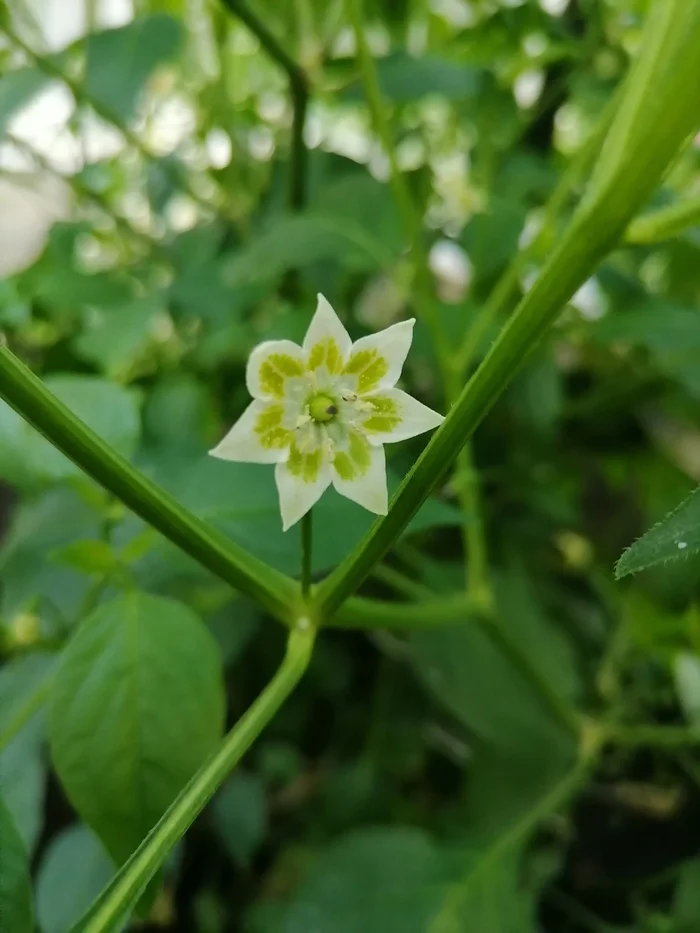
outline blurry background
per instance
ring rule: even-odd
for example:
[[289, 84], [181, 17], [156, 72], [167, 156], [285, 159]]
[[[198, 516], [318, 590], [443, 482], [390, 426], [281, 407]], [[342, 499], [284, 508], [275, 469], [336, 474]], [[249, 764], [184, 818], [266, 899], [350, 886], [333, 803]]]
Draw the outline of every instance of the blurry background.
[[[271, 469], [209, 461], [205, 454], [245, 406], [244, 360], [262, 338], [302, 338], [320, 290], [331, 300], [355, 337], [415, 313], [408, 240], [387, 182], [389, 163], [373, 132], [356, 59], [355, 38], [342, 0], [252, 0], [245, 6], [197, 0], [12, 0], [0, 9], [0, 326], [11, 346], [75, 412], [137, 465], [243, 546], [287, 573], [298, 574], [301, 552], [296, 529], [282, 535]], [[458, 625], [401, 633], [326, 633], [306, 680], [176, 851], [147, 928], [203, 933], [420, 933], [446, 904], [456, 881], [465, 887], [455, 930], [501, 933], [682, 932], [700, 931], [700, 756], [689, 742], [666, 748], [611, 748], [566, 817], [551, 817], [526, 847], [497, 848], [507, 828], [526, 819], [570, 766], [574, 750], [506, 657], [476, 626]], [[680, 501], [700, 479], [700, 228], [663, 243], [621, 247], [578, 292], [546, 341], [479, 429], [473, 445], [497, 612], [545, 677], [574, 702], [628, 722], [700, 725], [699, 560], [691, 558], [615, 585], [611, 571], [623, 548]], [[639, 43], [646, 0], [385, 0], [365, 3], [366, 28], [400, 165], [420, 207], [440, 311], [455, 344], [463, 339], [507, 268], [506, 286], [470, 356], [474, 365], [542, 264], [581, 191], [564, 189], [555, 212], [543, 207], [577, 159]], [[218, 641], [226, 672], [227, 722], [234, 722], [268, 680], [281, 653], [282, 632], [255, 608], [148, 531], [0, 403], [0, 621], [0, 788], [31, 853], [42, 933], [64, 932], [114, 871], [93, 833], [77, 819], [49, 763], [40, 701], [56, 657], [86, 611], [125, 588], [178, 598], [201, 616]], [[418, 599], [463, 587], [461, 526], [466, 520], [450, 480], [425, 507], [362, 594], [382, 600]], [[329, 492], [315, 518], [315, 571], [327, 572], [359, 541], [371, 518]], [[310, 94], [297, 166], [304, 184], [291, 186], [292, 103], [286, 75], [245, 23], [251, 11], [306, 75]], [[419, 324], [404, 380], [414, 394], [442, 412], [447, 408], [428, 334]], [[652, 208], [700, 193], [700, 147], [680, 156]], [[391, 450], [391, 482], [397, 483], [422, 447], [422, 439]]]

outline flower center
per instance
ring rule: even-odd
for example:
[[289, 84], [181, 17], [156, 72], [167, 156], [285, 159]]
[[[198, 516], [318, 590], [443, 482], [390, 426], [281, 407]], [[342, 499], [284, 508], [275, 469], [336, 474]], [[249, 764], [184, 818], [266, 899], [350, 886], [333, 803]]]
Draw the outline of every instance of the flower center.
[[308, 402], [310, 418], [317, 423], [325, 423], [334, 419], [338, 413], [338, 407], [336, 401], [330, 396], [326, 394], [318, 394]]

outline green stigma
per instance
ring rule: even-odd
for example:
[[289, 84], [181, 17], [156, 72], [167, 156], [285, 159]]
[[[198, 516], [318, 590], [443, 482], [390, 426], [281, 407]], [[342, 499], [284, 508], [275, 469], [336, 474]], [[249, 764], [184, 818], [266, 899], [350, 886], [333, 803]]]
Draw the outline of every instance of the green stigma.
[[308, 404], [309, 406], [309, 413], [313, 421], [319, 423], [325, 423], [334, 419], [338, 413], [338, 407], [336, 401], [328, 395], [324, 394], [319, 394], [311, 399]]

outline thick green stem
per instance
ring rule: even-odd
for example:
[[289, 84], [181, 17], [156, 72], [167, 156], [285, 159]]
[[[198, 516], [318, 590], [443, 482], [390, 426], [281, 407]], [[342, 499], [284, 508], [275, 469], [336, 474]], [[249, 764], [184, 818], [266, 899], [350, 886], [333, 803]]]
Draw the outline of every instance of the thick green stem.
[[219, 749], [188, 784], [83, 918], [71, 929], [70, 933], [111, 933], [122, 928], [123, 921], [132, 910], [148, 883], [198, 815], [296, 686], [307, 668], [311, 656], [314, 639], [314, 629], [308, 626], [290, 631], [285, 657], [276, 675], [250, 708], [227, 735]]
[[602, 728], [606, 739], [614, 744], [633, 747], [642, 746], [661, 748], [680, 748], [700, 745], [700, 729], [682, 726], [640, 725], [604, 724]]
[[138, 515], [200, 563], [234, 587], [254, 598], [279, 619], [288, 622], [294, 618], [298, 601], [298, 588], [293, 581], [252, 556], [182, 506], [172, 497], [132, 466], [71, 412], [4, 346], [0, 345], [0, 395], [24, 418], [31, 423], [60, 450], [97, 482], [123, 502]]

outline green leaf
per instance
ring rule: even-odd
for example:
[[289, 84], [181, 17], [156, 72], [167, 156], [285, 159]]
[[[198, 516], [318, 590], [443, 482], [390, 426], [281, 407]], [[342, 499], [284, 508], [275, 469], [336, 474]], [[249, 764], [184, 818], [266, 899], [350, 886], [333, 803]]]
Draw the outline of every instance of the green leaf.
[[82, 331], [73, 343], [76, 353], [83, 359], [96, 364], [109, 376], [117, 378], [127, 375], [130, 369], [147, 347], [152, 337], [156, 315], [162, 310], [162, 302], [156, 295], [148, 298], [137, 300], [123, 307], [95, 309], [90, 308]]
[[86, 41], [86, 62], [83, 86], [86, 94], [110, 115], [119, 121], [129, 122], [135, 114], [139, 99], [148, 80], [157, 68], [176, 59], [181, 51], [184, 38], [183, 22], [166, 15], [154, 15], [139, 18], [125, 26], [89, 35]]
[[264, 786], [258, 777], [239, 771], [226, 783], [213, 800], [212, 807], [215, 828], [231, 858], [237, 863], [246, 865], [266, 837], [268, 818], [268, 808]]
[[5, 747], [0, 752], [0, 792], [27, 851], [32, 854], [43, 826], [46, 776], [46, 767], [44, 751], [45, 731], [43, 714], [39, 713], [33, 716]]
[[698, 554], [700, 550], [700, 488], [698, 488], [670, 514], [629, 547], [622, 555], [616, 565], [615, 574], [618, 579], [628, 575], [665, 562]]
[[[485, 743], [502, 752], [529, 754], [535, 746], [541, 751], [550, 750], [548, 757], [567, 759], [570, 752], [570, 736], [564, 734], [539, 696], [502, 650], [489, 631], [489, 623], [481, 625], [475, 620], [466, 619], [459, 625], [418, 629], [410, 635], [411, 655], [416, 671], [431, 693], [472, 732]], [[563, 697], [569, 698], [576, 690], [576, 678], [570, 649], [550, 620], [539, 609], [526, 582], [516, 574], [501, 577], [495, 585], [500, 622], [540, 674]]]
[[650, 300], [637, 303], [631, 307], [606, 316], [596, 324], [592, 330], [594, 336], [608, 344], [632, 345], [645, 348], [651, 355], [653, 362], [661, 372], [677, 381], [696, 397], [700, 399], [700, 377], [697, 361], [700, 350], [700, 316], [694, 308], [659, 300]]
[[113, 570], [117, 564], [114, 553], [108, 544], [101, 540], [82, 540], [57, 549], [51, 553], [51, 559], [55, 562], [74, 569], [86, 574], [104, 575]]
[[47, 75], [38, 69], [31, 67], [27, 67], [7, 72], [0, 79], [0, 135], [4, 132], [13, 116], [30, 102], [49, 82]]
[[19, 506], [13, 517], [13, 523], [0, 551], [0, 571], [3, 581], [2, 598], [0, 602], [3, 612], [11, 616], [29, 608], [34, 608], [47, 618], [66, 623], [73, 623], [90, 582], [81, 574], [52, 560], [52, 552], [87, 538], [94, 539], [100, 534], [101, 516], [98, 511], [92, 508], [72, 489], [60, 487], [47, 490], [35, 499], [30, 499]]
[[684, 864], [678, 879], [673, 902], [673, 917], [675, 924], [674, 933], [695, 933], [700, 925], [700, 859], [695, 859]]
[[14, 933], [33, 933], [32, 902], [27, 853], [9, 811], [0, 797], [0, 919], [3, 931]]
[[[278, 499], [272, 468], [253, 464], [223, 462], [204, 456], [193, 460], [186, 460], [169, 479], [169, 486], [180, 502], [211, 523], [248, 551], [281, 571], [294, 575], [299, 574], [301, 557], [300, 537], [296, 528], [284, 533], [281, 527]], [[329, 489], [314, 509], [313, 570], [318, 573], [333, 566], [360, 540], [372, 523], [373, 515]], [[462, 515], [457, 509], [432, 498], [427, 501], [406, 531], [410, 533], [433, 527], [461, 524]], [[392, 491], [398, 486], [397, 476], [390, 474], [389, 486]]]
[[323, 852], [310, 876], [292, 903], [282, 924], [281, 933], [343, 933], [388, 933], [425, 933], [444, 895], [451, 873], [444, 854], [423, 831], [409, 828], [379, 828], [351, 834]]
[[[468, 65], [433, 56], [415, 57], [401, 50], [379, 59], [376, 63], [376, 70], [383, 99], [398, 103], [407, 103], [430, 94], [438, 95], [447, 100], [460, 101], [473, 99], [483, 88], [484, 72]], [[359, 79], [347, 87], [341, 96], [348, 100], [361, 100], [365, 96]]]
[[216, 746], [223, 729], [224, 703], [221, 664], [217, 646], [198, 618], [182, 604], [134, 592], [101, 606], [84, 622], [67, 647], [55, 678], [50, 705], [50, 735], [53, 761], [62, 784], [80, 816], [95, 830], [116, 862], [123, 863], [171, 803], [179, 791]]
[[65, 933], [89, 906], [109, 881], [115, 871], [115, 866], [94, 834], [84, 825], [78, 824], [68, 828], [52, 839], [40, 862], [36, 884], [36, 903], [37, 917], [42, 933]]
[[[45, 378], [45, 386], [76, 415], [84, 421], [118, 452], [128, 457], [135, 451], [140, 431], [140, 422], [137, 395], [119, 386], [92, 376], [60, 374]], [[82, 475], [81, 471], [4, 402], [0, 401], [0, 476], [22, 488]]]
[[690, 725], [700, 729], [700, 658], [696, 655], [689, 652], [681, 652], [676, 658], [674, 664], [674, 673], [676, 688], [682, 709]]

